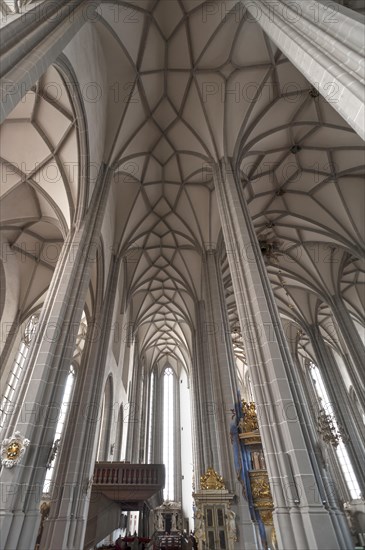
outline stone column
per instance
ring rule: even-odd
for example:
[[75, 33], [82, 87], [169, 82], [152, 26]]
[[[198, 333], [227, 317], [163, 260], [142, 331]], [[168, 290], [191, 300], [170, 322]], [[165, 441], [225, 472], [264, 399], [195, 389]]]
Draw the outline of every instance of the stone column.
[[359, 399], [365, 411], [365, 376], [364, 372], [365, 356], [365, 348], [357, 331], [346, 306], [340, 296], [333, 296], [330, 304], [333, 315], [349, 353], [354, 367], [350, 373], [354, 382], [354, 387], [358, 388]]
[[213, 467], [218, 468], [219, 462], [219, 457], [217, 443], [215, 436], [216, 430], [216, 405], [213, 389], [214, 385], [209, 357], [207, 337], [207, 321], [206, 317], [205, 304], [201, 300], [196, 307], [196, 323], [197, 325], [195, 343], [195, 350], [196, 355], [193, 367], [194, 371], [194, 379], [198, 383], [194, 384], [194, 390], [193, 397], [194, 401], [200, 400], [201, 424], [199, 431], [196, 435], [202, 437], [197, 442], [197, 447], [202, 449], [202, 456], [203, 462], [201, 465], [202, 470], [195, 473], [196, 483], [199, 487], [200, 476], [205, 472], [208, 467]]
[[227, 489], [233, 491], [236, 479], [233, 464], [232, 446], [230, 442], [230, 426], [232, 414], [232, 410], [237, 399], [238, 386], [237, 381], [236, 369], [225, 301], [224, 291], [221, 278], [219, 259], [215, 250], [208, 250], [205, 255], [204, 274], [206, 301], [207, 322], [206, 332], [208, 343], [210, 368], [213, 386], [212, 390], [214, 398], [215, 428], [214, 438], [219, 462], [213, 465], [225, 479]]
[[149, 398], [148, 402], [149, 406], [148, 424], [148, 428], [147, 441], [148, 441], [147, 448], [148, 453], [146, 462], [151, 463], [156, 463], [155, 455], [158, 425], [157, 424], [157, 387], [158, 379], [156, 369], [154, 369], [153, 372], [154, 381], [153, 396], [153, 400], [151, 404], [152, 394], [152, 372], [150, 372], [149, 377]]
[[309, 550], [308, 548], [340, 550], [341, 545], [328, 512], [318, 497], [319, 491], [290, 384], [290, 373], [294, 368], [273, 293], [252, 222], [239, 182], [238, 174], [233, 171], [228, 160], [222, 162], [214, 174], [218, 205], [227, 252], [239, 317], [253, 385], [262, 439], [275, 509], [274, 518], [279, 547], [285, 549]]
[[156, 370], [155, 391], [155, 399], [154, 430], [155, 439], [153, 445], [154, 452], [152, 458], [152, 463], [156, 463], [161, 464], [163, 463], [163, 400], [164, 396], [163, 387], [163, 375], [160, 374], [157, 368]]
[[1, 65], [1, 82], [0, 86], [1, 100], [0, 122], [3, 122], [19, 101], [31, 88], [46, 70], [57, 58], [85, 22], [94, 20], [99, 1], [90, 3], [86, 0], [67, 0], [58, 3], [51, 0], [46, 0], [40, 4], [9, 23], [0, 30], [0, 38], [2, 46]]
[[90, 325], [90, 333], [87, 338], [89, 348], [78, 372], [72, 406], [69, 412], [69, 418], [73, 420], [67, 424], [60, 455], [57, 461], [57, 475], [55, 481], [55, 493], [52, 497], [50, 516], [45, 523], [40, 549], [45, 550], [49, 549], [76, 550], [83, 547], [91, 494], [91, 484], [96, 456], [104, 386], [107, 351], [110, 340], [116, 289], [118, 279], [119, 263], [116, 258], [112, 257], [109, 271], [109, 275], [104, 299], [99, 313], [95, 318], [95, 322]]
[[247, 8], [251, 18], [257, 21], [268, 36], [309, 81], [322, 94], [357, 133], [365, 139], [365, 122], [364, 101], [365, 93], [363, 76], [364, 72], [365, 34], [364, 24], [358, 14], [331, 1], [305, 0], [305, 2], [293, 2], [289, 0], [242, 0], [243, 6]]
[[174, 383], [173, 387], [174, 399], [174, 432], [173, 436], [174, 452], [174, 458], [175, 456], [174, 465], [174, 499], [177, 503], [182, 501], [182, 477], [181, 454], [181, 430], [180, 407], [180, 395], [179, 386], [180, 384], [178, 375], [174, 376]]
[[144, 414], [144, 425], [143, 454], [143, 463], [148, 464], [149, 451], [150, 423], [151, 405], [150, 407], [151, 399], [151, 371], [148, 369], [146, 369], [146, 375], [145, 390], [143, 398], [144, 400], [145, 413]]
[[[132, 460], [133, 463], [139, 463], [140, 443], [140, 435], [142, 415], [141, 402], [142, 384], [143, 386], [142, 375], [143, 367], [142, 360], [138, 352], [138, 346], [136, 346], [136, 354], [135, 365], [133, 369], [132, 402], [131, 404], [133, 413], [131, 417], [131, 427], [133, 431], [133, 439], [130, 440], [133, 441]], [[136, 362], [138, 366], [136, 367]]]
[[[311, 404], [311, 416], [313, 433], [316, 434], [318, 444], [316, 448], [318, 456], [318, 461], [322, 468], [322, 475], [325, 485], [329, 487], [327, 495], [329, 504], [331, 499], [336, 501], [336, 507], [339, 500], [342, 512], [342, 503], [347, 499], [348, 490], [343, 478], [342, 470], [340, 469], [336, 454], [332, 447], [328, 449], [324, 442], [320, 441], [317, 430], [317, 420], [320, 408], [317, 395], [315, 391], [312, 377], [308, 364], [306, 367], [307, 371], [303, 373], [303, 382], [308, 400]], [[348, 529], [348, 524], [346, 519], [346, 529]]]
[[297, 404], [297, 409], [304, 436], [318, 486], [319, 496], [325, 506], [328, 510], [339, 541], [341, 548], [351, 548], [352, 542], [347, 521], [342, 510], [339, 508], [339, 504], [337, 496], [334, 490], [334, 484], [328, 469], [328, 464], [324, 464], [321, 447], [316, 429], [316, 423], [317, 408], [313, 408], [312, 398], [315, 400], [315, 396], [309, 393], [306, 377], [300, 364], [297, 353], [297, 343], [299, 336], [297, 326], [283, 322], [285, 332], [293, 359], [294, 367], [289, 380], [295, 401]]
[[241, 537], [235, 544], [235, 548], [243, 550], [256, 548], [256, 527], [252, 521], [247, 501], [241, 498], [242, 488], [238, 481], [234, 468], [233, 448], [230, 438], [230, 430], [232, 419], [232, 410], [237, 399], [238, 387], [236, 369], [223, 285], [219, 257], [215, 250], [211, 249], [206, 252], [204, 266], [204, 275], [206, 302], [207, 336], [209, 355], [209, 364], [213, 386], [212, 390], [215, 404], [215, 429], [212, 439], [212, 444], [216, 447], [218, 462], [212, 465], [223, 478], [227, 489], [238, 498], [238, 504], [233, 505], [235, 513], [239, 518]]
[[194, 330], [192, 338], [193, 342], [192, 343], [192, 363], [190, 375], [192, 423], [192, 447], [193, 451], [192, 455], [194, 468], [193, 479], [193, 490], [197, 489], [200, 474], [204, 469], [205, 462], [204, 457], [204, 447], [202, 444], [202, 428], [203, 426], [201, 412], [201, 406], [202, 400], [200, 395], [199, 370], [197, 356], [197, 350], [196, 335]]
[[344, 429], [349, 438], [346, 447], [360, 487], [363, 494], [365, 494], [365, 474], [364, 470], [365, 458], [365, 451], [362, 437], [359, 433], [356, 424], [354, 416], [349, 405], [349, 396], [347, 392], [341, 375], [338, 371], [337, 364], [330, 350], [324, 341], [320, 332], [317, 326], [311, 326], [306, 328], [309, 336], [318, 362], [317, 364], [323, 377], [337, 421]]
[[25, 391], [18, 414], [16, 429], [29, 439], [31, 443], [20, 465], [10, 470], [3, 468], [0, 474], [1, 503], [0, 514], [2, 540], [7, 548], [26, 550], [34, 546], [40, 516], [39, 507], [48, 456], [54, 437], [59, 410], [74, 350], [77, 333], [89, 285], [92, 265], [96, 261], [95, 248], [98, 244], [110, 183], [110, 176], [101, 171], [88, 213], [80, 228], [71, 232], [64, 245], [41, 313], [36, 340], [30, 351], [26, 367], [32, 373], [32, 377]]
[[136, 342], [134, 349], [132, 375], [132, 385], [130, 395], [128, 425], [126, 457], [127, 460], [133, 463], [138, 463], [139, 443], [139, 432], [141, 416], [140, 406], [139, 408], [140, 399], [139, 399], [141, 387], [141, 374], [142, 364], [139, 356], [138, 343]]
[[149, 383], [147, 369], [145, 365], [143, 365], [143, 370], [142, 381], [143, 381], [141, 394], [140, 399], [140, 429], [139, 460], [143, 463], [147, 463], [147, 440], [146, 436], [148, 431], [148, 413], [149, 409], [148, 392], [148, 387]]

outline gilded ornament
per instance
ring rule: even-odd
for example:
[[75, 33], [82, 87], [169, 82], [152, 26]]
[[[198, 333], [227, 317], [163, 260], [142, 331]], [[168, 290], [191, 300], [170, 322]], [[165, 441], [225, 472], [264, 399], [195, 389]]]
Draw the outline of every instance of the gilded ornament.
[[242, 401], [242, 407], [243, 417], [239, 423], [239, 427], [242, 433], [258, 431], [259, 427], [258, 426], [257, 416], [255, 404], [254, 402], [250, 402]]
[[268, 499], [272, 501], [272, 497], [269, 483], [267, 474], [260, 473], [259, 475], [254, 475], [254, 472], [250, 472], [251, 490], [254, 501], [257, 500]]
[[272, 526], [273, 524], [273, 511], [272, 509], [268, 509], [262, 510], [264, 509], [260, 509], [260, 516], [263, 522], [266, 526]]
[[15, 432], [12, 437], [4, 439], [1, 444], [1, 463], [4, 467], [9, 468], [13, 467], [19, 463], [24, 453], [27, 446], [29, 445], [30, 441], [22, 436], [19, 432]]
[[7, 458], [13, 460], [17, 458], [20, 454], [21, 447], [20, 446], [18, 442], [12, 442], [8, 447], [6, 450], [7, 454]]
[[216, 490], [225, 489], [225, 485], [223, 479], [214, 469], [210, 467], [205, 474], [201, 476], [201, 490]]

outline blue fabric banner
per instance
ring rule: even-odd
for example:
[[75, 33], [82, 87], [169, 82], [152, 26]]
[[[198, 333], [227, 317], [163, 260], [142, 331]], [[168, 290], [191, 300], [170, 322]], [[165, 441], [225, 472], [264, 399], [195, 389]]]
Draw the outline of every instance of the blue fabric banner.
[[237, 400], [234, 407], [235, 415], [232, 421], [230, 431], [231, 439], [233, 447], [235, 471], [238, 479], [242, 486], [243, 495], [248, 502], [252, 521], [256, 521], [258, 525], [260, 534], [264, 548], [267, 548], [267, 540], [265, 527], [260, 515], [254, 506], [249, 473], [252, 468], [251, 465], [251, 454], [249, 448], [245, 446], [242, 440], [240, 440], [238, 427], [240, 420], [244, 419], [244, 415], [241, 403], [242, 403], [240, 394], [238, 391]]

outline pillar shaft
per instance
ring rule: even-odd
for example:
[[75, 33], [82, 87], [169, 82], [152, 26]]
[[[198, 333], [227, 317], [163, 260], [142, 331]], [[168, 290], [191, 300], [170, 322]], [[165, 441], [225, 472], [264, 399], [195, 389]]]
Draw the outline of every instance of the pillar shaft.
[[219, 257], [215, 250], [208, 250], [205, 257], [204, 272], [206, 304], [206, 337], [208, 345], [209, 359], [209, 367], [211, 374], [212, 389], [215, 405], [214, 410], [215, 430], [212, 436], [212, 444], [216, 448], [218, 462], [213, 465], [223, 477], [227, 489], [237, 496], [233, 508], [240, 521], [243, 536], [236, 542], [235, 547], [240, 550], [249, 550], [258, 548], [257, 526], [252, 522], [247, 500], [242, 497], [242, 488], [237, 479], [234, 466], [233, 448], [230, 438], [230, 431], [232, 419], [232, 410], [237, 399], [238, 391], [237, 375], [227, 311]]
[[99, 2], [88, 3], [87, 0], [66, 0], [65, 2], [55, 3], [51, 0], [47, 0], [28, 12], [11, 22], [0, 30], [0, 37], [3, 53], [1, 57], [1, 82], [0, 86], [1, 100], [0, 122], [3, 122], [19, 101], [31, 88], [46, 70], [57, 58], [85, 22], [93, 20]]
[[180, 391], [179, 387], [180, 385], [178, 376], [174, 376], [174, 431], [173, 438], [174, 450], [175, 464], [174, 468], [175, 472], [174, 479], [174, 500], [178, 502], [182, 502], [182, 475], [181, 452], [181, 429], [180, 406]]
[[128, 419], [128, 427], [126, 457], [127, 460], [133, 463], [138, 463], [139, 461], [138, 454], [139, 456], [139, 445], [140, 441], [139, 432], [141, 416], [141, 412], [139, 407], [141, 386], [141, 373], [142, 365], [139, 356], [138, 344], [136, 343], [133, 356], [133, 371], [131, 394], [129, 408], [130, 413]]
[[365, 39], [364, 25], [352, 12], [333, 2], [313, 0], [297, 3], [287, 0], [242, 0], [242, 4], [246, 7], [251, 17], [256, 20], [268, 36], [309, 81], [322, 94], [357, 133], [364, 139], [365, 133], [364, 99], [365, 95], [364, 82], [364, 65]]
[[363, 494], [365, 493], [365, 475], [363, 466], [365, 463], [365, 451], [363, 441], [359, 435], [354, 421], [354, 417], [349, 404], [349, 397], [338, 369], [335, 359], [324, 341], [320, 332], [317, 326], [312, 326], [308, 330], [318, 363], [320, 369], [324, 379], [326, 386], [336, 417], [337, 421], [341, 424], [349, 438], [346, 447], [358, 481]]
[[227, 315], [218, 257], [214, 250], [209, 250], [205, 257], [205, 269], [206, 315], [207, 321], [206, 332], [209, 354], [209, 364], [213, 385], [212, 390], [214, 399], [215, 431], [215, 441], [219, 463], [213, 464], [226, 481], [226, 489], [234, 490], [235, 481], [236, 477], [234, 473], [232, 452], [229, 435], [232, 412], [237, 396], [238, 387], [235, 363]]
[[148, 431], [148, 412], [149, 408], [148, 393], [148, 387], [149, 383], [148, 378], [148, 373], [145, 366], [143, 368], [143, 386], [141, 394], [141, 403], [140, 407], [141, 412], [140, 423], [140, 446], [139, 461], [142, 461], [143, 463], [147, 463], [147, 443], [146, 438]]
[[[83, 541], [87, 524], [89, 506], [91, 494], [91, 481], [93, 474], [97, 449], [97, 435], [100, 425], [107, 353], [111, 330], [112, 314], [114, 305], [119, 265], [114, 256], [110, 263], [109, 278], [106, 289], [105, 300], [94, 326], [89, 327], [92, 332], [88, 339], [91, 344], [89, 352], [81, 365], [76, 382], [76, 390], [69, 416], [72, 420], [64, 436], [64, 440], [58, 460], [57, 475], [55, 481], [55, 494], [52, 500], [50, 515], [44, 527], [40, 548], [42, 550], [50, 548], [57, 550], [76, 550], [83, 547]], [[57, 498], [61, 494], [60, 487], [68, 488], [62, 495], [62, 499]]]
[[207, 320], [205, 306], [204, 302], [199, 302], [196, 307], [197, 317], [196, 346], [196, 358], [194, 366], [196, 369], [195, 377], [198, 387], [198, 393], [194, 393], [194, 400], [200, 399], [201, 422], [200, 435], [202, 439], [197, 442], [198, 447], [202, 447], [203, 451], [203, 456], [202, 471], [196, 473], [196, 480], [199, 486], [200, 476], [204, 473], [208, 467], [214, 467], [218, 469], [220, 465], [219, 453], [218, 449], [217, 440], [215, 436], [217, 428], [217, 420], [216, 411], [217, 405], [214, 394], [214, 381], [209, 358], [209, 352], [207, 336], [208, 325], [209, 321]]
[[194, 467], [193, 482], [194, 491], [198, 486], [199, 477], [204, 469], [206, 462], [204, 458], [204, 447], [202, 444], [202, 431], [203, 427], [202, 414], [202, 401], [199, 380], [198, 348], [196, 338], [196, 334], [194, 331], [193, 338], [193, 342], [192, 365], [190, 377], [191, 395], [192, 426], [193, 460]]
[[27, 359], [26, 370], [32, 374], [32, 378], [25, 389], [24, 396], [19, 396], [21, 406], [17, 412], [16, 429], [29, 439], [31, 443], [20, 465], [10, 470], [3, 468], [0, 475], [1, 491], [2, 497], [0, 514], [2, 538], [6, 547], [27, 550], [34, 545], [39, 519], [39, 506], [46, 469], [46, 463], [54, 438], [60, 406], [75, 346], [77, 333], [88, 290], [92, 267], [95, 260], [95, 246], [99, 239], [102, 221], [106, 205], [110, 179], [102, 172], [99, 177], [94, 195], [87, 215], [80, 228], [67, 239], [60, 256], [41, 314], [35, 342]]
[[331, 302], [331, 307], [334, 317], [339, 328], [343, 339], [348, 350], [353, 364], [350, 374], [353, 380], [354, 387], [358, 389], [359, 399], [365, 411], [365, 377], [364, 373], [365, 353], [365, 348], [357, 331], [345, 304], [340, 296], [333, 296]]
[[339, 501], [335, 492], [332, 478], [328, 469], [328, 464], [325, 464], [322, 457], [321, 446], [316, 429], [316, 415], [312, 413], [317, 412], [312, 400], [316, 398], [309, 393], [306, 377], [297, 357], [297, 326], [290, 325], [286, 324], [285, 331], [293, 358], [294, 368], [290, 375], [289, 381], [293, 392], [301, 425], [318, 487], [320, 498], [327, 509], [329, 513], [340, 544], [341, 548], [351, 548], [352, 542], [347, 521], [342, 510], [339, 507]]
[[147, 463], [155, 463], [156, 461], [155, 456], [156, 450], [157, 432], [158, 428], [157, 419], [157, 387], [158, 380], [156, 370], [154, 370], [153, 373], [154, 384], [153, 393], [153, 400], [151, 404], [152, 394], [152, 373], [150, 374], [149, 379], [149, 410], [148, 433], [148, 458]]
[[155, 401], [154, 432], [156, 437], [153, 445], [154, 453], [152, 459], [152, 463], [156, 463], [163, 464], [163, 399], [164, 395], [163, 388], [163, 376], [159, 375], [157, 368], [156, 373]]
[[328, 513], [319, 498], [319, 491], [289, 381], [293, 365], [270, 283], [246, 203], [238, 183], [239, 179], [227, 160], [215, 171], [215, 183], [218, 205], [227, 252], [240, 322], [253, 384], [262, 438], [275, 507], [274, 518], [280, 548], [315, 549], [340, 549], [340, 544]]

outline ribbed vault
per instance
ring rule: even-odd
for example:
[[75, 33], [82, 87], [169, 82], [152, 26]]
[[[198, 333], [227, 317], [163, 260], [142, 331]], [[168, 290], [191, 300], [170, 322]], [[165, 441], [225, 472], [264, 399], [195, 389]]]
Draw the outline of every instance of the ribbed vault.
[[[32, 89], [28, 91], [1, 126], [0, 131], [1, 148], [0, 157], [1, 180], [0, 203], [1, 219], [0, 223], [1, 259], [3, 268], [2, 287], [4, 298], [0, 312], [1, 318], [9, 324], [9, 318], [20, 324], [32, 313], [41, 309], [64, 243], [85, 212], [84, 205], [87, 194], [85, 188], [87, 167], [84, 121], [80, 113], [80, 103], [72, 80], [63, 64], [60, 60], [57, 65], [49, 68]], [[92, 315], [95, 304], [95, 291], [97, 284], [97, 268], [101, 258], [99, 249], [98, 259], [93, 266], [90, 286], [85, 305], [86, 315]]]
[[[106, 126], [103, 158], [114, 174], [110, 203], [114, 208], [114, 251], [123, 261], [124, 304], [129, 306], [140, 348], [150, 366], [170, 364], [190, 369], [196, 305], [203, 297], [202, 255], [206, 249], [217, 246], [221, 229], [210, 167], [224, 156], [232, 158], [240, 170], [241, 181], [281, 313], [294, 321], [318, 322], [326, 318], [322, 310], [334, 292], [341, 292], [356, 322], [361, 323], [364, 278], [363, 255], [364, 154], [362, 141], [266, 36], [257, 22], [247, 15], [240, 1], [215, 2], [199, 0], [139, 0], [118, 2], [101, 1], [93, 28], [102, 47], [107, 82], [102, 84], [102, 94], [106, 94], [105, 109]], [[19, 238], [41, 252], [32, 255], [38, 270], [45, 272], [20, 286], [25, 289], [24, 305], [35, 304], [48, 284], [57, 256], [52, 260], [41, 257], [44, 243], [61, 243], [75, 218], [79, 201], [78, 146], [75, 116], [61, 77], [52, 67], [13, 112], [2, 128], [2, 163], [7, 176], [2, 198], [2, 235], [15, 251]], [[237, 356], [245, 358], [227, 260], [224, 256], [222, 266], [231, 327]], [[58, 185], [53, 185], [41, 175], [56, 165], [59, 171]]]
[[79, 192], [80, 165], [78, 141], [78, 131], [75, 114], [65, 83], [56, 69], [51, 67], [15, 108], [1, 127], [0, 136], [2, 146], [0, 159], [2, 176], [1, 193], [1, 235], [4, 266], [8, 277], [17, 288], [19, 312], [27, 314], [31, 308], [37, 307], [41, 302], [52, 277], [63, 242], [73, 222], [78, 208]]
[[[216, 3], [185, 0], [152, 0], [140, 2], [101, 3], [96, 27], [104, 48], [109, 82], [108, 125], [105, 155], [115, 170], [114, 192], [117, 223], [114, 248], [124, 257], [128, 300], [131, 306], [140, 346], [151, 367], [157, 362], [166, 363], [170, 358], [188, 368], [190, 363], [196, 304], [202, 297], [202, 254], [206, 247], [216, 246], [221, 229], [209, 167], [225, 155], [234, 158], [240, 167], [243, 190], [262, 246], [270, 248], [267, 265], [281, 311], [293, 318], [293, 309], [302, 312], [306, 302], [322, 301], [341, 287], [349, 304], [356, 303], [360, 281], [356, 268], [363, 249], [362, 201], [363, 191], [361, 180], [364, 169], [363, 144], [360, 139], [262, 32], [258, 24], [247, 15], [239, 2]], [[230, 322], [237, 355], [243, 359], [243, 344], [238, 335], [238, 321], [227, 262], [222, 260]], [[352, 305], [355, 316], [359, 305]]]

